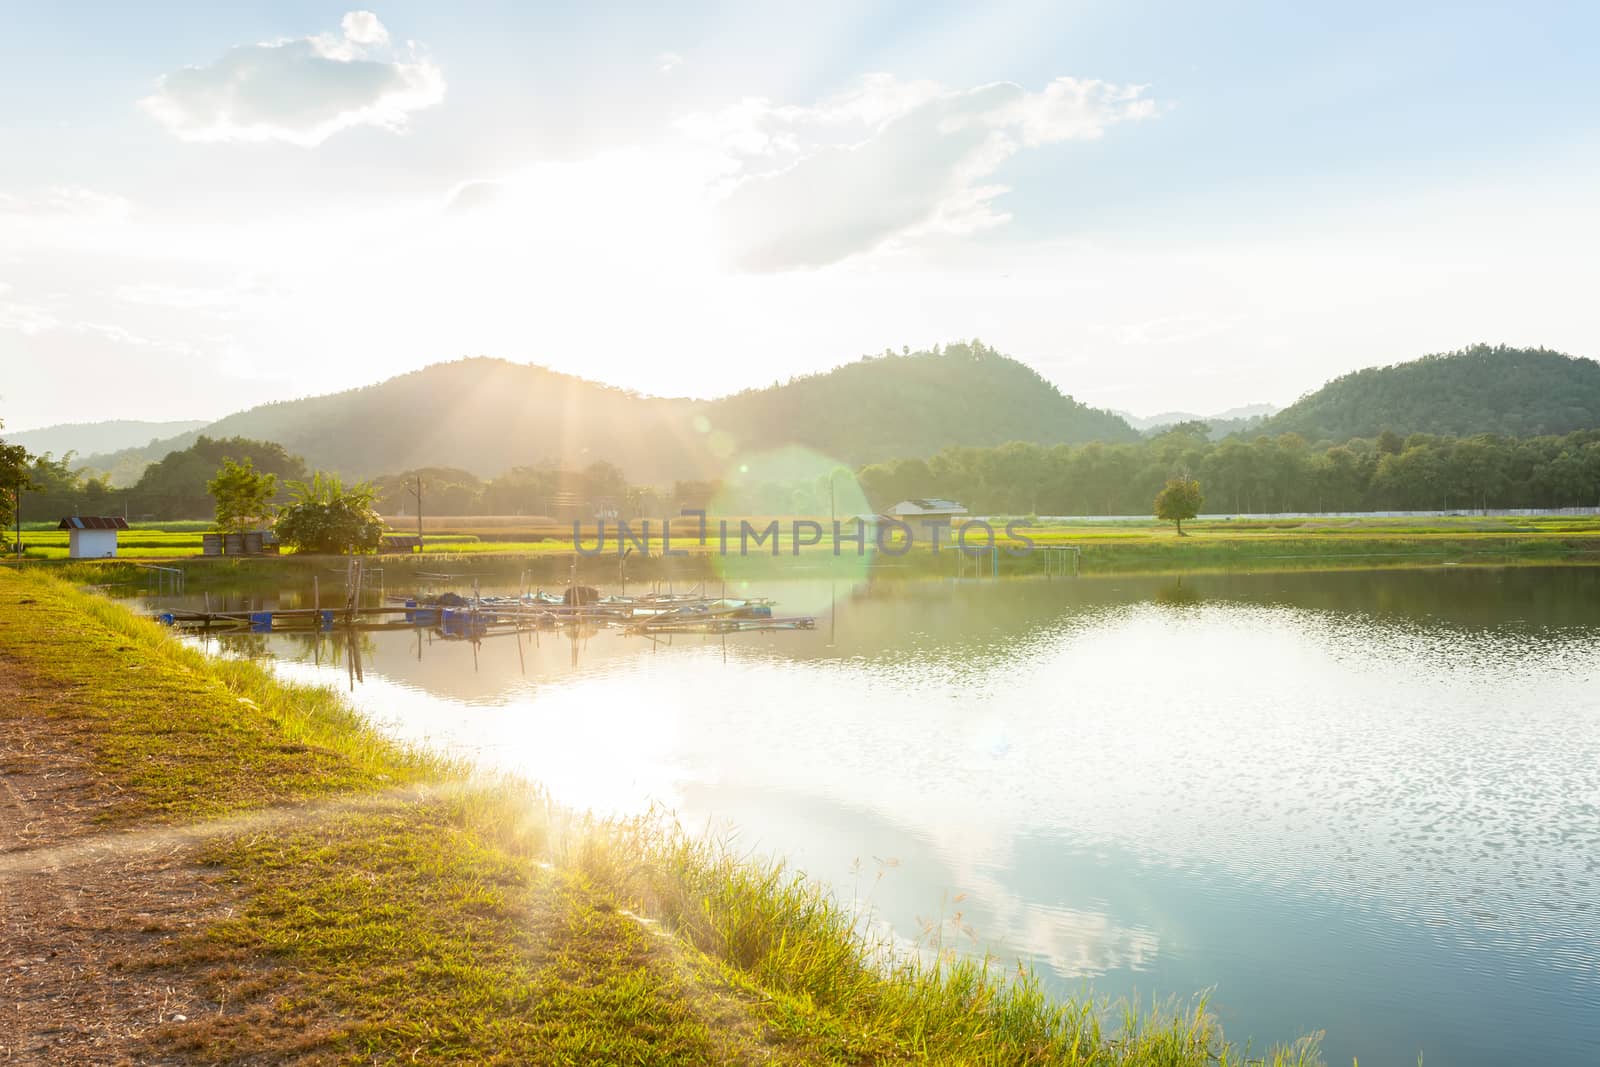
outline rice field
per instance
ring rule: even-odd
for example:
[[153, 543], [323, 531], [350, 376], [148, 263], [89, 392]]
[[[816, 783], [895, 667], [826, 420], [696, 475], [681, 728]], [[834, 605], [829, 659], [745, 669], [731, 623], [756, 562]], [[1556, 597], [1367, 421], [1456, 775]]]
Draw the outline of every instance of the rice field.
[[[1158, 569], [1228, 566], [1251, 560], [1315, 558], [1325, 560], [1394, 557], [1495, 557], [1600, 556], [1600, 517], [1483, 517], [1395, 518], [1378, 516], [1357, 518], [1241, 519], [1187, 522], [1181, 539], [1169, 524], [1152, 520], [1074, 521], [993, 518], [988, 520], [1002, 549], [1021, 550], [1023, 543], [1006, 535], [1007, 523], [1035, 547], [1076, 546], [1103, 569], [1152, 566]], [[547, 519], [512, 516], [435, 517], [424, 521], [426, 556], [547, 556], [573, 553], [572, 526], [557, 526]], [[830, 519], [762, 516], [713, 518], [708, 524], [706, 544], [700, 545], [697, 519], [673, 519], [671, 550], [695, 553], [719, 551], [718, 523], [727, 522], [729, 550], [737, 551], [741, 522], [761, 531], [777, 521], [781, 540], [779, 555], [792, 557], [795, 523], [816, 522], [820, 543], [801, 547], [799, 556], [833, 555]], [[119, 536], [119, 558], [142, 561], [179, 560], [202, 555], [202, 536], [214, 526], [202, 520], [134, 523]], [[69, 554], [69, 532], [37, 523], [22, 534], [27, 560], [65, 560]], [[632, 551], [660, 555], [665, 547], [660, 519], [651, 519], [646, 539], [643, 519], [628, 524]], [[584, 525], [579, 544], [586, 554], [601, 557], [617, 554], [617, 528], [608, 522], [603, 548], [594, 525]], [[390, 528], [399, 535], [414, 534], [414, 520], [395, 518]], [[770, 543], [750, 541], [750, 555], [771, 554]], [[929, 534], [913, 525], [918, 549], [926, 549]], [[988, 538], [979, 531], [967, 539], [970, 546], [987, 545]], [[940, 538], [946, 550], [954, 547], [947, 533]], [[846, 534], [854, 530], [851, 520], [843, 521]], [[853, 545], [844, 543], [842, 553], [854, 553]]]

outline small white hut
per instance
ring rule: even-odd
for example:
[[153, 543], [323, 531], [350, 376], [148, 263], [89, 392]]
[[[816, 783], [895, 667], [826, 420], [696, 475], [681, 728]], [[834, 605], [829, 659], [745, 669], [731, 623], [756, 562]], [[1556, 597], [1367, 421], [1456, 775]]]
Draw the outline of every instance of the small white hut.
[[889, 511], [889, 515], [902, 521], [917, 520], [948, 525], [953, 520], [968, 513], [968, 509], [959, 503], [945, 499], [922, 499], [918, 498], [899, 502]]
[[125, 519], [119, 516], [72, 516], [61, 519], [57, 529], [69, 530], [69, 557], [76, 559], [117, 557], [118, 531], [130, 528]]

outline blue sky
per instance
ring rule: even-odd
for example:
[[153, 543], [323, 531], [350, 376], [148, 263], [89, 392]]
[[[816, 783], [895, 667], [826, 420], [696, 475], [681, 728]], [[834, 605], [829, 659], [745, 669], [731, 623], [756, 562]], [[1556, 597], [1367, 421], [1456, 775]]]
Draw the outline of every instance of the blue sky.
[[1600, 10], [1588, 5], [989, 4], [458, 5], [5, 5], [0, 47], [0, 347], [0, 417], [14, 430], [68, 419], [214, 417], [251, 403], [357, 385], [439, 360], [480, 353], [536, 362], [651, 392], [712, 394], [828, 367], [866, 352], [977, 336], [1033, 364], [1081, 400], [1139, 412], [1290, 400], [1336, 373], [1485, 340], [1600, 354], [1600, 318], [1592, 309]]

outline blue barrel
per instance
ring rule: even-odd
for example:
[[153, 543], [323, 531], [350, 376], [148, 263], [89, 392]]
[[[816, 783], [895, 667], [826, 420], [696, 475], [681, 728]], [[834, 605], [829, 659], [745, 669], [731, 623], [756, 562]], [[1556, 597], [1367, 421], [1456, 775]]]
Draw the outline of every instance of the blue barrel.
[[174, 614], [169, 612], [158, 615], [158, 619], [161, 623], [171, 625], [175, 623], [175, 618]]
[[252, 632], [271, 632], [273, 615], [271, 611], [251, 612], [249, 616]]
[[408, 609], [405, 613], [404, 618], [407, 623], [414, 623], [418, 620], [416, 618], [417, 612], [414, 610], [417, 606], [417, 602], [413, 597], [404, 601], [404, 606]]
[[321, 628], [325, 630], [332, 630], [334, 619], [334, 612], [329, 609], [322, 609], [320, 612], [320, 620]]

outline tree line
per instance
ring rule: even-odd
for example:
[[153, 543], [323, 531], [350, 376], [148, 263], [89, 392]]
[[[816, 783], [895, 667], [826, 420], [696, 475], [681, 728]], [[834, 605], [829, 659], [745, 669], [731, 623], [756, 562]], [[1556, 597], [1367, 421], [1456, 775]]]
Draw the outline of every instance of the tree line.
[[[1208, 512], [1242, 513], [1564, 507], [1600, 505], [1600, 429], [1537, 437], [1399, 435], [1389, 432], [1339, 443], [1311, 443], [1294, 433], [1210, 440], [1204, 423], [1185, 423], [1139, 443], [1042, 446], [1018, 441], [994, 447], [948, 447], [927, 459], [908, 458], [791, 481], [682, 481], [659, 487], [630, 484], [621, 469], [603, 460], [572, 471], [552, 465], [514, 467], [491, 479], [448, 467], [420, 468], [373, 479], [370, 499], [378, 512], [391, 516], [416, 514], [416, 482], [422, 483], [424, 513], [438, 515], [661, 516], [696, 507], [728, 514], [849, 514], [886, 510], [902, 499], [941, 497], [958, 501], [975, 514], [1146, 515], [1154, 498], [1172, 478], [1200, 480]], [[0, 489], [23, 479], [28, 519], [52, 519], [71, 514], [126, 514], [132, 518], [211, 518], [216, 504], [209, 486], [228, 458], [277, 477], [271, 504], [287, 501], [291, 484], [308, 481], [307, 465], [275, 443], [203, 438], [151, 467], [134, 487], [121, 491], [71, 468], [71, 458], [29, 457], [10, 445], [11, 475], [0, 474]]]
[[278, 444], [241, 438], [213, 438], [202, 436], [188, 448], [171, 452], [145, 469], [135, 486], [115, 489], [102, 475], [74, 466], [75, 456], [71, 451], [62, 456], [24, 454], [16, 476], [26, 493], [22, 504], [29, 522], [77, 514], [123, 515], [129, 518], [187, 519], [212, 517], [213, 498], [207, 486], [226, 460], [251, 464], [255, 470], [275, 476], [277, 483], [273, 503], [287, 500], [287, 483], [308, 478], [305, 462]]
[[1236, 513], [1568, 507], [1600, 505], [1600, 430], [1586, 430], [1563, 435], [1520, 438], [1480, 435], [1463, 438], [1416, 434], [1403, 438], [1393, 433], [1313, 445], [1294, 432], [1210, 442], [1204, 423], [1186, 423], [1140, 444], [1044, 447], [1016, 442], [989, 449], [949, 448], [927, 460], [909, 459], [863, 467], [858, 476], [869, 500], [879, 509], [901, 499], [934, 496], [955, 499], [978, 513], [1073, 515], [1148, 514], [1151, 501], [1173, 477], [1196, 478], [1203, 484], [1207, 511]]

